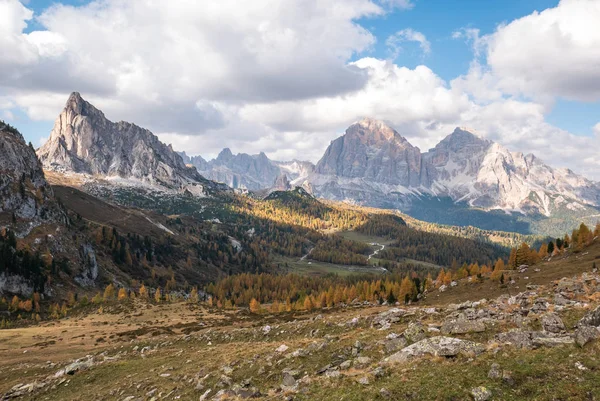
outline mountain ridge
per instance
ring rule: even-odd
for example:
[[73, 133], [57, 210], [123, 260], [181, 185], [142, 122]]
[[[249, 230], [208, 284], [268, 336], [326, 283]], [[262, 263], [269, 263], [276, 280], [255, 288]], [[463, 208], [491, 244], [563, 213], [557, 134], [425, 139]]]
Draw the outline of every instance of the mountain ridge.
[[181, 157], [173, 149], [171, 145], [164, 144], [151, 132], [132, 123], [121, 121], [115, 123], [107, 119], [102, 111], [83, 99], [78, 92], [73, 92], [69, 97], [64, 108], [58, 117], [48, 141], [36, 152], [45, 169], [70, 172], [120, 180], [129, 180], [142, 184], [147, 184], [173, 190], [180, 190], [202, 195], [211, 184], [194, 169], [186, 166]]
[[[539, 214], [549, 217], [560, 207], [576, 210], [600, 206], [600, 185], [572, 172], [550, 167], [535, 156], [510, 151], [501, 145], [480, 137], [467, 128], [457, 128], [429, 151], [422, 153], [412, 145], [386, 124], [372, 119], [364, 119], [348, 127], [344, 135], [332, 141], [312, 175], [307, 178], [318, 196], [338, 200], [354, 199], [363, 204], [409, 209], [417, 196], [450, 197], [455, 202], [467, 202], [469, 206], [489, 210], [499, 210], [529, 214]], [[375, 142], [375, 147], [363, 146]]]

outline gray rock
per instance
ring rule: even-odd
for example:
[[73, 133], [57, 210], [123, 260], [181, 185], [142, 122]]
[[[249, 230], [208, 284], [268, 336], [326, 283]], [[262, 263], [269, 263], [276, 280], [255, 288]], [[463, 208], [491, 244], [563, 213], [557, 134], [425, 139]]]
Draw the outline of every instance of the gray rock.
[[371, 363], [371, 358], [362, 356], [364, 357], [359, 357], [355, 359], [353, 363], [354, 367], [359, 368], [363, 368], [367, 366]]
[[471, 321], [464, 319], [455, 319], [444, 322], [441, 328], [442, 334], [464, 334], [474, 332], [484, 332], [486, 329], [485, 325], [482, 321], [478, 320]]
[[282, 385], [286, 387], [292, 387], [296, 386], [296, 380], [292, 375], [288, 373], [284, 373], [283, 378]]
[[556, 290], [558, 292], [564, 293], [568, 292], [573, 293], [583, 293], [583, 283], [575, 279], [565, 277], [560, 280], [557, 285]]
[[575, 342], [581, 347], [585, 346], [588, 343], [596, 339], [600, 338], [600, 332], [598, 328], [591, 326], [582, 325], [576, 329], [575, 334]]
[[403, 336], [407, 341], [412, 343], [420, 341], [426, 337], [425, 330], [424, 326], [419, 322], [410, 322], [407, 328], [403, 333]]
[[81, 371], [86, 370], [94, 366], [94, 362], [93, 358], [89, 358], [85, 359], [80, 359], [66, 366], [63, 370], [64, 370], [64, 374], [71, 375], [75, 374], [77, 372]]
[[384, 345], [385, 347], [386, 353], [390, 353], [395, 352], [403, 348], [407, 345], [407, 340], [403, 337], [399, 337], [391, 339], [385, 341]]
[[569, 336], [552, 337], [548, 336], [533, 337], [533, 347], [553, 347], [574, 344], [575, 342], [574, 338]]
[[533, 347], [532, 332], [519, 330], [511, 330], [511, 331], [497, 334], [496, 338], [499, 342], [506, 343], [510, 344], [518, 348], [523, 348], [528, 349]]
[[585, 315], [578, 323], [578, 327], [586, 326], [599, 327], [600, 327], [600, 306], [597, 307], [597, 308], [590, 312]]
[[502, 371], [500, 367], [497, 363], [493, 363], [488, 373], [488, 378], [493, 379], [500, 379], [502, 376]]
[[559, 333], [565, 330], [565, 326], [561, 318], [555, 313], [545, 313], [541, 318], [541, 322], [543, 330], [552, 333]]
[[37, 158], [33, 148], [27, 145], [23, 137], [19, 132], [0, 121], [0, 181], [0, 213], [6, 212], [9, 218], [14, 213], [15, 217], [27, 221], [29, 230], [45, 220], [54, 220], [62, 222], [66, 221], [66, 217], [55, 201], [52, 188], [46, 180], [42, 166]]
[[427, 338], [409, 346], [394, 354], [385, 359], [384, 362], [389, 363], [402, 363], [412, 359], [426, 355], [452, 357], [460, 354], [469, 355], [478, 355], [486, 350], [483, 345], [469, 341], [449, 337], [438, 336]]
[[485, 387], [481, 386], [471, 390], [471, 394], [474, 400], [475, 401], [487, 401], [491, 399], [492, 397], [492, 392], [488, 389]]

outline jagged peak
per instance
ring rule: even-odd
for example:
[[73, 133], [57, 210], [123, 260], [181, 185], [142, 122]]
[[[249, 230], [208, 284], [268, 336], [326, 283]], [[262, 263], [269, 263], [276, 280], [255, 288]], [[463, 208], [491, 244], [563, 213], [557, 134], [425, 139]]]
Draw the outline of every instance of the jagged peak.
[[456, 127], [453, 132], [449, 136], [449, 137], [456, 138], [467, 138], [471, 140], [479, 140], [483, 141], [485, 140], [482, 136], [477, 133], [477, 131], [471, 128], [467, 127]]
[[394, 140], [402, 143], [409, 144], [407, 140], [402, 136], [386, 122], [369, 117], [365, 117], [351, 125], [346, 131], [347, 134], [352, 133], [361, 137], [367, 138], [370, 140], [374, 140], [377, 142], [382, 141], [392, 141]]
[[227, 148], [223, 148], [221, 152], [219, 153], [217, 157], [218, 159], [227, 158], [233, 157], [233, 154], [230, 148], [226, 147]]
[[[83, 98], [79, 92], [72, 92], [67, 100], [65, 106], [64, 111], [70, 111], [78, 115], [96, 115], [102, 118], [106, 118], [103, 112], [87, 101]], [[121, 124], [124, 122], [120, 122], [117, 124]]]
[[479, 145], [484, 147], [492, 145], [493, 142], [483, 138], [474, 130], [466, 127], [456, 127], [453, 132], [438, 143], [434, 149], [449, 149], [454, 151], [458, 151], [467, 145]]

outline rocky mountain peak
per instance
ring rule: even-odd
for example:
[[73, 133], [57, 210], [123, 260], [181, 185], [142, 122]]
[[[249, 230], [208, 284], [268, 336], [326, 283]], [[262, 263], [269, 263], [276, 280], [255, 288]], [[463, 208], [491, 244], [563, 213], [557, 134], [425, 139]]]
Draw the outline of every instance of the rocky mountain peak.
[[467, 128], [457, 127], [453, 132], [442, 140], [434, 149], [442, 149], [456, 152], [464, 149], [467, 147], [478, 147], [482, 148], [490, 146], [493, 142], [482, 138], [474, 132], [476, 131]]
[[428, 185], [431, 177], [423, 164], [420, 150], [412, 145], [396, 131], [383, 122], [372, 119], [364, 119], [348, 127], [344, 135], [332, 142], [315, 168], [316, 175], [335, 176], [353, 179], [364, 179], [370, 182], [376, 182], [388, 185], [398, 185], [403, 187]]
[[358, 138], [361, 142], [366, 144], [369, 146], [375, 146], [387, 142], [393, 142], [407, 146], [412, 147], [409, 142], [396, 131], [383, 121], [370, 118], [363, 118], [363, 119], [351, 125], [346, 131], [346, 135]]
[[45, 168], [54, 170], [138, 180], [145, 183], [175, 189], [181, 189], [191, 183], [206, 181], [192, 168], [186, 167], [181, 157], [149, 131], [127, 122], [115, 123], [107, 119], [101, 111], [83, 99], [79, 93], [74, 92], [69, 97], [63, 110], [58, 117], [48, 140], [38, 151], [38, 155]]
[[232, 152], [229, 148], [224, 148], [219, 154], [217, 157], [217, 160], [225, 163], [234, 158], [234, 156]]

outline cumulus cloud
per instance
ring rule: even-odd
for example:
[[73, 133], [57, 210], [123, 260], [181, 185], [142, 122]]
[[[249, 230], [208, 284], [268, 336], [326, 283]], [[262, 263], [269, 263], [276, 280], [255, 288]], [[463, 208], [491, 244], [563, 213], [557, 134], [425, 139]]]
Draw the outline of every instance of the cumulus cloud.
[[[119, 106], [113, 111], [124, 118], [146, 115], [139, 123], [149, 122], [155, 129], [164, 129], [160, 122], [171, 121], [171, 128], [190, 132], [213, 128], [224, 122], [218, 108], [211, 106], [215, 102], [237, 103], [299, 99], [353, 92], [366, 84], [367, 76], [360, 70], [345, 63], [351, 57], [375, 44], [375, 36], [354, 21], [359, 18], [381, 15], [386, 11], [371, 0], [293, 1], [282, 3], [276, 0], [200, 2], [192, 3], [181, 0], [158, 2], [147, 0], [128, 2], [117, 0], [98, 0], [84, 6], [76, 7], [56, 4], [36, 18], [47, 29], [26, 34], [22, 33], [33, 13], [16, 0], [0, 0], [0, 50], [13, 58], [3, 57], [0, 63], [0, 85], [6, 92], [49, 92], [64, 95], [76, 90], [93, 97], [103, 98], [102, 104]], [[31, 118], [46, 118], [45, 114], [38, 114]], [[30, 113], [38, 108], [28, 107]]]
[[490, 76], [496, 80], [496, 86], [505, 93], [524, 96], [538, 100], [548, 101], [557, 97], [582, 101], [600, 101], [600, 32], [597, 25], [600, 20], [600, 0], [562, 0], [556, 7], [533, 13], [500, 26], [494, 33], [480, 38], [477, 31], [469, 30], [458, 31], [454, 36], [470, 38], [478, 50], [485, 47], [485, 57]]
[[417, 42], [425, 56], [431, 52], [431, 45], [424, 34], [420, 32], [414, 30], [410, 28], [406, 28], [395, 33], [387, 38], [386, 43], [391, 53], [392, 59], [396, 59], [402, 51], [402, 43], [407, 42]]
[[[71, 91], [78, 90], [112, 120], [127, 120], [149, 128], [177, 149], [209, 157], [214, 156], [225, 146], [236, 152], [265, 153], [276, 159], [300, 158], [317, 161], [330, 141], [357, 119], [367, 116], [389, 121], [401, 134], [426, 151], [459, 125], [466, 125], [516, 151], [533, 152], [554, 166], [565, 165], [600, 179], [596, 150], [600, 135], [579, 138], [544, 121], [556, 96], [593, 101], [598, 95], [598, 36], [598, 30], [592, 28], [598, 1], [562, 1], [557, 7], [501, 25], [493, 34], [482, 36], [476, 28], [458, 29], [452, 37], [469, 42], [476, 52], [468, 73], [447, 83], [424, 64], [412, 69], [397, 65], [392, 61], [363, 56], [377, 43], [374, 35], [356, 21], [371, 17], [380, 17], [394, 9], [410, 9], [414, 4], [407, 0], [259, 0], [248, 2], [222, 0], [217, 2], [97, 0], [81, 7], [54, 5], [37, 17], [18, 0], [0, 0], [0, 111], [5, 115], [22, 108], [32, 120], [54, 120]], [[423, 33], [406, 28], [389, 37], [385, 43], [396, 52], [408, 42], [417, 43], [425, 55], [431, 51], [431, 44]], [[33, 18], [46, 29], [24, 34], [25, 24]]]

